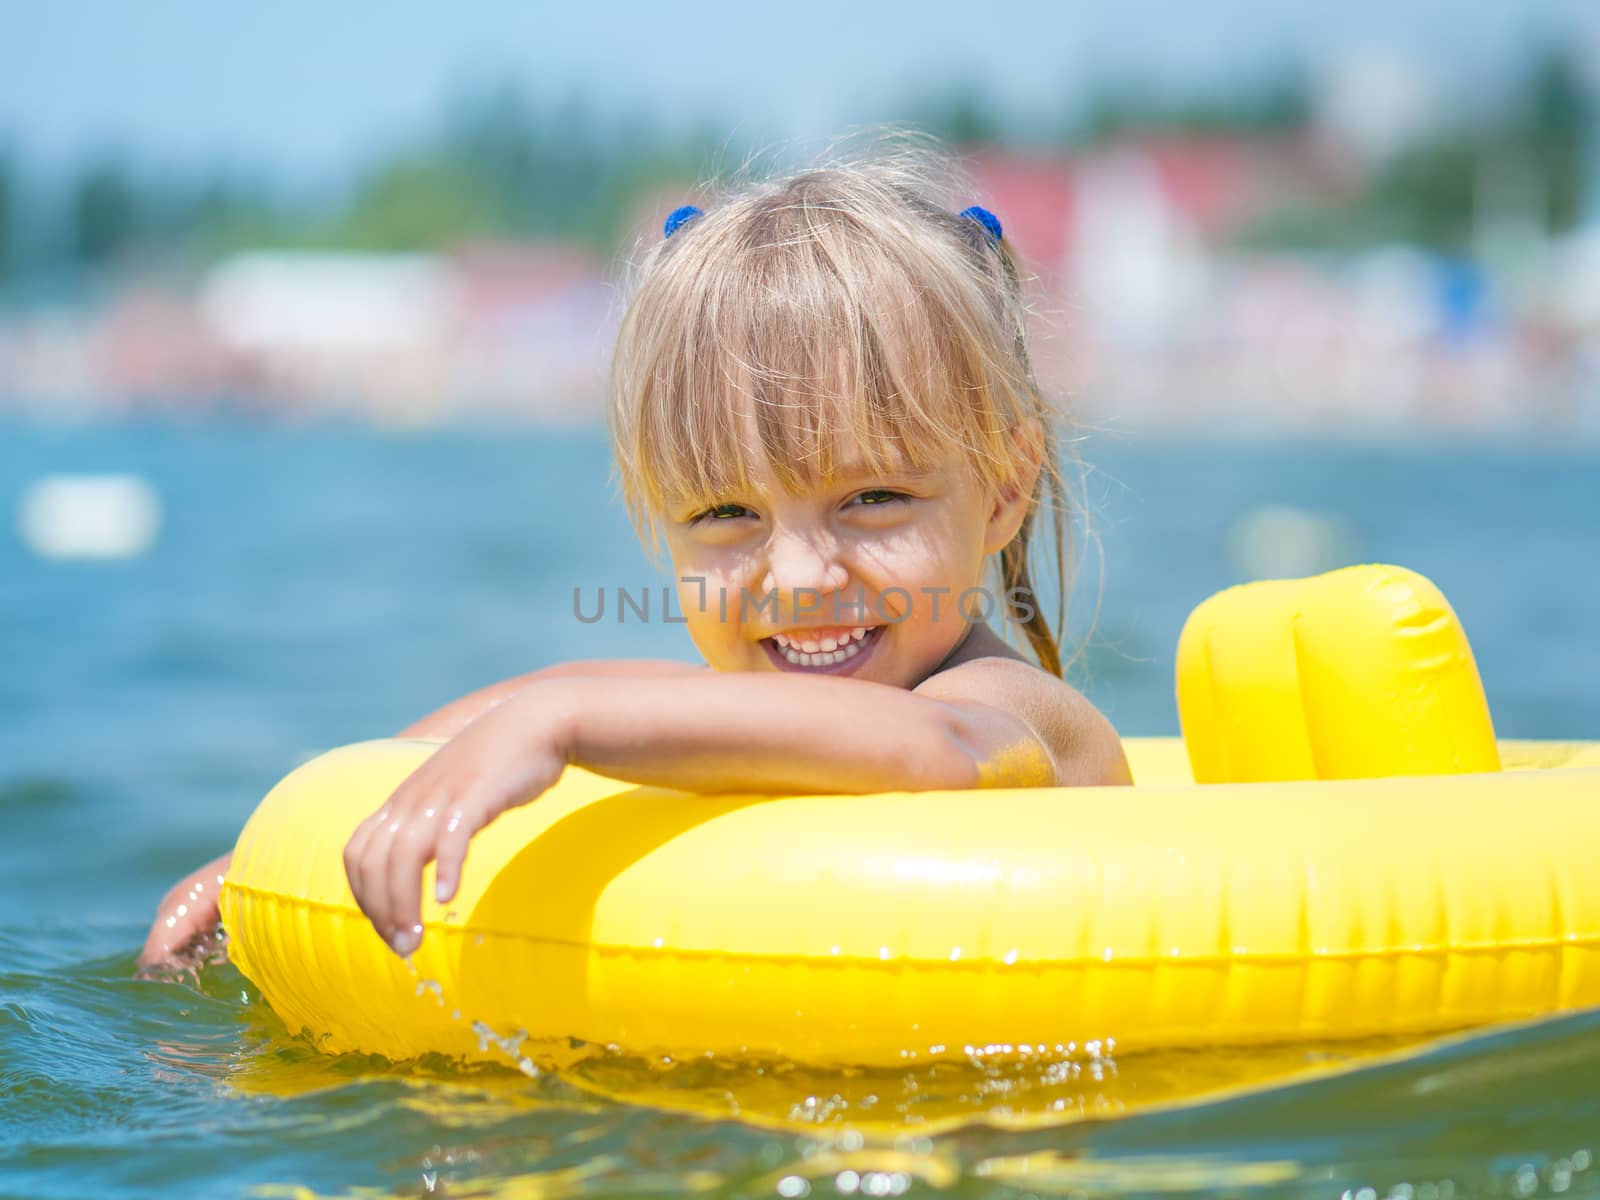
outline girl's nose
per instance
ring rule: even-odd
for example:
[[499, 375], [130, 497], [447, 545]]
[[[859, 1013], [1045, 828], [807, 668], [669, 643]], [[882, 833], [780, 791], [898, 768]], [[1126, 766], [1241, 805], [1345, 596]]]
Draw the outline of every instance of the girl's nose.
[[778, 591], [783, 612], [794, 602], [793, 593], [805, 588], [823, 594], [843, 588], [848, 579], [848, 571], [837, 560], [836, 547], [832, 538], [825, 534], [812, 536], [780, 529], [775, 531], [769, 543], [766, 572], [760, 586], [763, 592]]

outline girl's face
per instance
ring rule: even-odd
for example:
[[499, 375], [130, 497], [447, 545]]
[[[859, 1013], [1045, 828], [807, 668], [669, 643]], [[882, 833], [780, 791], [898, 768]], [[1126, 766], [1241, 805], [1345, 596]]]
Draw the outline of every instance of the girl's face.
[[710, 666], [720, 671], [774, 671], [845, 675], [905, 688], [915, 687], [949, 655], [969, 628], [963, 608], [985, 615], [1003, 613], [1003, 597], [981, 590], [986, 557], [1006, 546], [1021, 524], [1033, 480], [999, 497], [985, 488], [953, 456], [933, 469], [883, 472], [861, 467], [842, 470], [834, 479], [791, 495], [768, 470], [749, 494], [729, 495], [712, 504], [680, 505], [660, 514], [690, 635]]

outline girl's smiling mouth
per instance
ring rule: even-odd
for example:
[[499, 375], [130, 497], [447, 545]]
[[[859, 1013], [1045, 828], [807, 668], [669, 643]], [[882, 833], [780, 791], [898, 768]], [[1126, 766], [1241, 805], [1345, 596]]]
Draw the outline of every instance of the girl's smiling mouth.
[[883, 626], [858, 626], [854, 627], [801, 630], [777, 634], [761, 640], [761, 645], [778, 669], [794, 672], [845, 674], [853, 672], [871, 653], [882, 633]]

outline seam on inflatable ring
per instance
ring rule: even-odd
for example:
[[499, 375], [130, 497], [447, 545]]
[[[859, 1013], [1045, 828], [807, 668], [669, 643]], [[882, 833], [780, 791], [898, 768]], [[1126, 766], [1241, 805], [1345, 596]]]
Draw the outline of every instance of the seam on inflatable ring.
[[[1378, 959], [1392, 959], [1554, 951], [1600, 947], [1600, 933], [1441, 945], [1423, 944], [1303, 953], [1275, 951], [1182, 955], [1121, 955], [1039, 959], [1019, 958], [1010, 964], [995, 958], [940, 959], [902, 956], [885, 959], [875, 956], [780, 954], [709, 949], [586, 942], [475, 926], [424, 923], [427, 934], [472, 935], [586, 951], [605, 956], [656, 957], [670, 959], [722, 959], [786, 964], [804, 963], [814, 967], [836, 966], [900, 972], [909, 967], [947, 973], [970, 973], [993, 970], [1012, 971], [1074, 970], [1113, 967], [1147, 969], [1163, 966], [1210, 967], [1225, 965], [1282, 966]], [[296, 897], [231, 881], [227, 885], [258, 899], [289, 907], [311, 908], [362, 921], [367, 920], [357, 907]]]

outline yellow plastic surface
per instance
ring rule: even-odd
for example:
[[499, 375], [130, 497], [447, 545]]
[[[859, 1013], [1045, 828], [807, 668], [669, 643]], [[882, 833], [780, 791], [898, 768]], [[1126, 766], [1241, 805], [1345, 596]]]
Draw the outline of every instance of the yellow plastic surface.
[[1196, 780], [1205, 783], [1358, 778], [1495, 771], [1500, 767], [1488, 706], [1468, 641], [1449, 603], [1429, 580], [1401, 567], [1366, 564], [1307, 579], [1246, 584], [1220, 593], [1195, 609], [1180, 636], [1177, 670], [1180, 719]]
[[[474, 839], [458, 897], [444, 909], [425, 899], [425, 940], [409, 966], [391, 953], [356, 909], [341, 863], [344, 841], [438, 743], [391, 739], [342, 748], [301, 766], [267, 796], [242, 833], [220, 901], [232, 958], [292, 1030], [306, 1029], [328, 1050], [506, 1060], [480, 1033], [616, 1045], [634, 1053], [775, 1055], [809, 1062], [882, 1065], [936, 1057], [1050, 1055], [1099, 1043], [1117, 1052], [1425, 1033], [1600, 1004], [1600, 743], [1493, 743], [1470, 651], [1441, 598], [1386, 568], [1360, 568], [1324, 594], [1275, 583], [1234, 590], [1196, 612], [1179, 657], [1189, 755], [1177, 739], [1128, 740], [1135, 789], [1060, 789], [771, 798], [693, 795], [626, 785], [578, 770]], [[1203, 777], [1301, 776], [1288, 782], [1195, 784], [1188, 758]], [[1427, 777], [1353, 778], [1426, 763]]]
[[460, 895], [446, 911], [430, 904], [414, 974], [379, 939], [355, 908], [342, 868], [341, 847], [358, 822], [434, 749], [432, 742], [378, 741], [340, 749], [303, 766], [271, 792], [242, 834], [221, 902], [233, 957], [291, 1029], [309, 1029], [326, 1048], [407, 1057], [431, 1051], [504, 1061], [469, 1026], [677, 1053], [744, 1051], [826, 1062], [884, 1063], [995, 1046], [1047, 1047], [1114, 1038], [1120, 1054], [1145, 1048], [1422, 1032], [1600, 1004], [1600, 747], [1579, 748], [1596, 765], [1441, 778], [1213, 786], [1148, 782], [1147, 764], [1171, 770], [1176, 742], [1129, 742], [1140, 788], [773, 798], [698, 797], [623, 785], [574, 769], [542, 801], [508, 814], [474, 841]]

